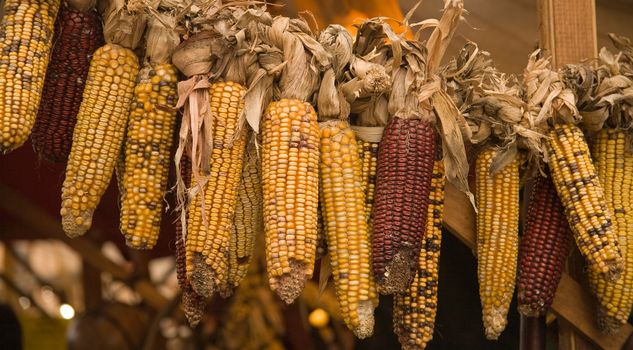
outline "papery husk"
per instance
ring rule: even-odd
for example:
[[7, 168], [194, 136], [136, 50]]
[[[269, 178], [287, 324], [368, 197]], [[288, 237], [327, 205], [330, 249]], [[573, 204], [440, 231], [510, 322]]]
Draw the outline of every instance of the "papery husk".
[[317, 104], [320, 122], [336, 118], [345, 120], [349, 117], [350, 109], [349, 103], [345, 98], [337, 83], [343, 76], [345, 72], [344, 69], [349, 63], [352, 57], [352, 38], [345, 28], [339, 25], [329, 25], [321, 34], [318, 41], [330, 56], [330, 66], [323, 75], [319, 89], [317, 99]]
[[95, 8], [97, 3], [97, 0], [66, 0], [67, 4], [72, 8], [78, 11], [83, 12], [87, 12]]
[[605, 48], [602, 48], [599, 55], [599, 61], [600, 65], [596, 70], [597, 83], [594, 92], [594, 104], [593, 108], [602, 110], [606, 116], [605, 123], [608, 127], [622, 129], [627, 131], [633, 129], [633, 70], [630, 69], [633, 65], [633, 61], [629, 61], [626, 55], [622, 52], [615, 55]]
[[315, 91], [319, 88], [320, 80], [320, 72], [326, 70], [330, 65], [330, 56], [313, 36], [307, 23], [302, 19], [293, 19], [279, 16], [274, 18], [270, 26], [260, 25], [258, 30], [263, 42], [281, 51], [284, 59], [285, 64], [282, 68], [278, 84], [279, 88], [279, 96], [274, 96], [275, 99], [296, 99], [302, 101], [309, 101]]
[[380, 143], [385, 127], [373, 127], [353, 125], [351, 127], [354, 131], [357, 137], [362, 140], [367, 142], [374, 143]]
[[217, 77], [225, 68], [230, 58], [231, 43], [225, 38], [215, 31], [204, 31], [193, 35], [178, 45], [173, 52], [172, 59], [173, 64], [184, 74], [190, 78], [199, 75], [210, 75]]
[[103, 30], [105, 41], [111, 44], [116, 44], [132, 50], [136, 49], [143, 38], [143, 36], [147, 20], [145, 13], [142, 11], [131, 12], [128, 8], [125, 0], [110, 0], [107, 4], [103, 12], [103, 16], [104, 26]]
[[151, 11], [148, 20], [148, 30], [146, 42], [146, 59], [153, 64], [157, 64], [170, 63], [172, 55], [175, 49], [180, 43], [180, 36], [175, 30], [177, 23], [177, 19], [173, 13], [162, 13], [155, 11]]

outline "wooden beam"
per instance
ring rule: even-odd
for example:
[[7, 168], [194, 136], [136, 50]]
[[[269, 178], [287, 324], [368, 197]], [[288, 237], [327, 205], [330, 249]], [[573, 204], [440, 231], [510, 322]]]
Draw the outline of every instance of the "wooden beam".
[[[89, 264], [104, 272], [110, 273], [114, 278], [123, 282], [132, 287], [143, 299], [149, 306], [157, 310], [163, 309], [170, 301], [163, 297], [149, 280], [135, 277], [132, 272], [125, 269], [104, 256], [98, 246], [85, 237], [68, 238], [63, 231], [60, 222], [23, 196], [4, 184], [0, 184], [0, 208], [18, 219], [27, 229], [25, 233], [30, 229], [38, 234], [63, 241], [71, 248], [79, 253], [82, 258]], [[15, 226], [9, 223], [3, 223], [0, 227], [0, 233], [7, 227]]]
[[540, 46], [551, 54], [553, 67], [558, 67], [570, 63], [578, 63], [585, 60], [597, 57], [597, 38], [595, 8], [595, 0], [538, 0], [538, 5], [540, 37]]
[[[567, 274], [563, 274], [552, 306], [552, 310], [558, 318], [566, 321], [578, 332], [589, 339], [598, 346], [604, 349], [620, 349], [633, 332], [633, 326], [625, 324], [619, 332], [613, 335], [604, 335], [597, 328], [595, 324], [595, 314], [591, 297], [584, 289]], [[445, 204], [445, 227], [469, 247], [475, 252], [476, 241], [475, 214], [465, 195], [449, 184], [446, 191]]]

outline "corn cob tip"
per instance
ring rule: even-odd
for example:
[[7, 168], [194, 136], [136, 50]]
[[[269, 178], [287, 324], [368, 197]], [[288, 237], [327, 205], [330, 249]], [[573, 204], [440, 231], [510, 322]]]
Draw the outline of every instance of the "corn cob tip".
[[306, 270], [305, 263], [292, 259], [290, 262], [290, 272], [277, 277], [273, 277], [271, 287], [286, 304], [291, 304], [300, 295], [304, 288], [308, 277], [305, 272]]
[[412, 277], [412, 272], [416, 264], [413, 249], [405, 249], [401, 248], [394, 256], [385, 268], [385, 272], [380, 280], [378, 280], [378, 288], [380, 293], [389, 295], [392, 294], [405, 292], [411, 281]]
[[426, 342], [419, 344], [414, 342], [409, 338], [405, 336], [398, 336], [399, 343], [401, 344], [401, 349], [404, 350], [421, 350], [425, 349], [427, 344]]
[[232, 296], [234, 291], [232, 286], [228, 283], [227, 283], [222, 286], [219, 287], [218, 292], [221, 297], [225, 299], [226, 299]]
[[610, 335], [617, 333], [620, 329], [624, 322], [625, 324], [627, 320], [621, 321], [615, 317], [609, 314], [603, 307], [599, 307], [598, 312], [597, 325], [601, 332], [605, 334]]
[[494, 308], [488, 312], [488, 314], [483, 319], [484, 326], [486, 339], [491, 340], [497, 340], [499, 336], [503, 331], [507, 325], [506, 312], [505, 308]]
[[374, 306], [371, 300], [364, 300], [358, 302], [358, 309], [359, 325], [352, 330], [355, 336], [360, 339], [364, 339], [369, 337], [373, 335], [375, 319], [374, 321]]
[[183, 310], [189, 324], [192, 328], [196, 327], [199, 323], [204, 313], [204, 309], [206, 305], [204, 299], [193, 291], [189, 285], [189, 290], [183, 291], [182, 298], [182, 304]]
[[206, 263], [201, 253], [194, 253], [193, 268], [190, 279], [191, 286], [194, 292], [202, 297], [207, 298], [211, 298], [216, 289], [215, 282], [215, 275], [211, 268]]
[[621, 256], [605, 261], [606, 268], [602, 275], [606, 281], [613, 282], [617, 281], [620, 277], [624, 268], [623, 258]]
[[519, 305], [518, 308], [519, 313], [524, 316], [529, 317], [539, 317], [543, 315], [544, 314], [542, 305], [538, 305], [526, 304], [524, 305]]
[[75, 238], [83, 235], [90, 229], [92, 222], [93, 211], [88, 211], [84, 212], [77, 216], [75, 216], [70, 213], [68, 213], [66, 209], [61, 209], [62, 220], [62, 224], [63, 230], [69, 238]]

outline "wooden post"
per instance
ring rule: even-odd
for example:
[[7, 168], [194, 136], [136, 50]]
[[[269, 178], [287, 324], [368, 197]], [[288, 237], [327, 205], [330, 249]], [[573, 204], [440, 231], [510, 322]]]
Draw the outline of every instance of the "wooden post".
[[520, 350], [545, 350], [546, 346], [546, 332], [545, 317], [527, 317], [521, 314], [520, 323]]
[[[597, 42], [595, 4], [594, 0], [538, 0], [538, 8], [540, 23], [540, 46], [550, 54], [553, 67], [557, 68], [566, 64], [575, 64], [597, 56]], [[559, 321], [559, 350], [569, 350], [592, 349], [595, 348], [576, 333], [568, 323]], [[573, 271], [577, 270], [573, 265], [570, 271], [574, 277]], [[575, 277], [579, 277], [576, 273]]]
[[84, 260], [82, 260], [82, 280], [84, 303], [85, 310], [95, 309], [102, 303], [102, 288], [101, 271], [88, 263]]

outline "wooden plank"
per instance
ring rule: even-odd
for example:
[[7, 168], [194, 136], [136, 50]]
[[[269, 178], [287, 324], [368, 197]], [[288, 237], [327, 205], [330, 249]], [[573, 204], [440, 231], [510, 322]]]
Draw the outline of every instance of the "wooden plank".
[[595, 0], [538, 0], [540, 39], [540, 47], [547, 49], [552, 56], [552, 64], [556, 67], [569, 63], [577, 63], [597, 56], [597, 46], [595, 6]]
[[[624, 325], [618, 334], [611, 335], [605, 335], [600, 332], [595, 325], [595, 314], [590, 294], [585, 290], [567, 274], [563, 274], [552, 306], [552, 310], [558, 318], [566, 321], [578, 332], [592, 341], [596, 345], [604, 349], [620, 349], [633, 332], [633, 327], [629, 324]], [[476, 239], [475, 220], [475, 213], [465, 195], [450, 184], [446, 188], [445, 207], [445, 227], [475, 252]]]

